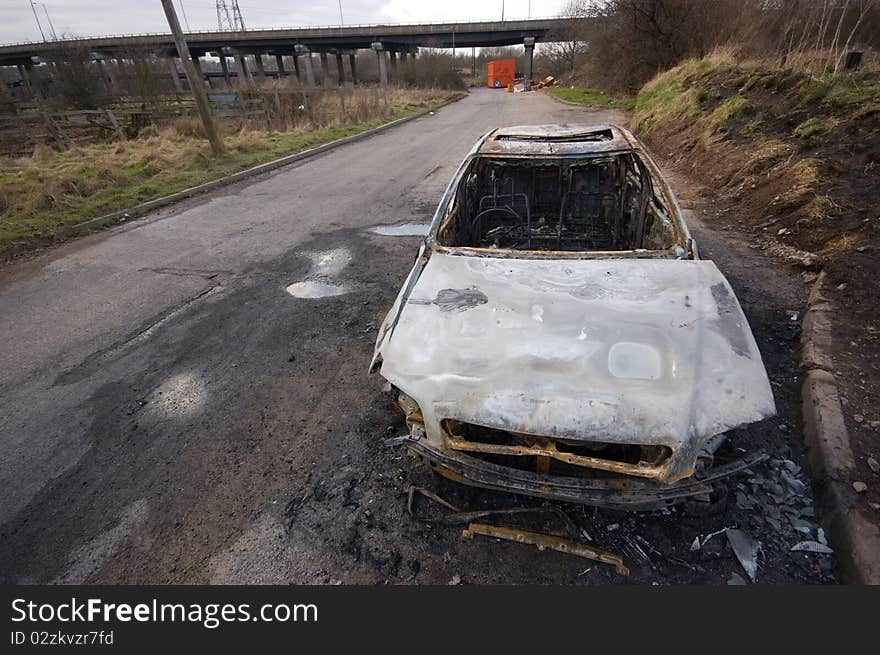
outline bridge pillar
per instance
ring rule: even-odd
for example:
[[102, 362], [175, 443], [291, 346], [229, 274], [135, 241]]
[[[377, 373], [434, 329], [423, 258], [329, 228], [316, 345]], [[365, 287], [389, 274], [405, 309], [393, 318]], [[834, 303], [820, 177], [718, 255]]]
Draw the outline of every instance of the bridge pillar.
[[387, 51], [381, 50], [377, 51], [379, 67], [380, 84], [386, 87], [389, 83], [388, 58]]
[[[108, 94], [114, 95], [118, 93], [116, 82], [113, 75], [108, 69], [103, 59], [96, 59], [97, 63], [102, 80]], [[174, 60], [172, 60], [172, 64], [174, 64]], [[175, 65], [175, 71], [176, 69], [176, 63]]]
[[301, 72], [299, 62], [299, 56], [295, 52], [292, 57], [293, 62], [294, 66], [294, 73], [298, 82], [301, 83], [303, 82], [301, 75]]
[[254, 56], [255, 64], [258, 74], [261, 83], [265, 81], [266, 77], [264, 65], [263, 58], [262, 54], [255, 54]]
[[330, 85], [330, 77], [329, 70], [328, 55], [326, 51], [319, 52], [321, 66], [322, 78], [322, 86], [326, 87]]
[[530, 91], [533, 72], [533, 58], [535, 41], [534, 37], [527, 37], [524, 39], [525, 55], [525, 77], [524, 84], [525, 90]]
[[175, 91], [180, 92], [184, 91], [181, 82], [179, 72], [176, 63], [176, 58], [172, 56], [168, 58], [169, 72], [171, 76]]
[[278, 76], [279, 80], [285, 73], [284, 63], [282, 55], [275, 55], [276, 63], [276, 67], [278, 71]]
[[[111, 75], [115, 81], [118, 91], [120, 95], [127, 95], [129, 87], [129, 77], [126, 63], [126, 59], [119, 58], [112, 61], [109, 66], [111, 70]], [[52, 69], [50, 66], [46, 68]]]
[[220, 53], [219, 57], [220, 63], [224, 78], [225, 85], [228, 87], [230, 86], [230, 78], [228, 64], [225, 54]]
[[344, 68], [343, 61], [343, 56], [341, 52], [337, 51], [335, 55], [337, 67], [337, 76], [338, 84], [340, 87], [344, 86], [345, 80]]
[[303, 58], [303, 64], [305, 64], [306, 82], [306, 86], [315, 86], [315, 68], [312, 64], [312, 53], [307, 51], [305, 58]]
[[357, 84], [356, 59], [356, 53], [349, 53], [349, 62], [352, 84], [355, 85]]
[[295, 45], [295, 51], [296, 53], [303, 56], [302, 63], [303, 61], [304, 84], [307, 86], [315, 86], [316, 84], [312, 59], [311, 52], [307, 47], [300, 45]]
[[398, 67], [397, 52], [393, 50], [389, 51], [390, 65], [391, 75], [392, 79], [398, 79]]
[[248, 68], [246, 59], [243, 54], [238, 54], [236, 57], [239, 72], [238, 75], [242, 85], [247, 85], [253, 82], [252, 74]]
[[381, 86], [387, 86], [389, 82], [388, 69], [387, 52], [381, 42], [372, 42], [371, 47], [377, 52], [380, 82]]
[[197, 74], [198, 78], [203, 86], [205, 82], [205, 77], [201, 66], [200, 59], [199, 55], [191, 53], [191, 57], [195, 70]]
[[30, 71], [31, 65], [27, 64], [19, 64], [17, 68], [21, 79], [26, 89], [33, 99], [37, 97], [33, 86], [31, 82]]

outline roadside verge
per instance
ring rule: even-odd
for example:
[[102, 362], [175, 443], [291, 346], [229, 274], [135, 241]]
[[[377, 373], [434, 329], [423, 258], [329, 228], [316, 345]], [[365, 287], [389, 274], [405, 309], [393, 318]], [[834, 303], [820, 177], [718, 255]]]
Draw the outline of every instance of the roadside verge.
[[0, 247], [0, 261], [12, 259], [21, 254], [44, 247], [56, 240], [61, 240], [93, 231], [110, 225], [135, 219], [161, 208], [210, 191], [270, 172], [276, 169], [308, 159], [344, 145], [368, 138], [408, 122], [421, 118], [465, 97], [467, 93], [459, 93], [436, 105], [365, 131], [288, 155], [191, 187], [123, 209], [112, 212], [71, 225], [62, 226], [43, 234], [39, 237]]

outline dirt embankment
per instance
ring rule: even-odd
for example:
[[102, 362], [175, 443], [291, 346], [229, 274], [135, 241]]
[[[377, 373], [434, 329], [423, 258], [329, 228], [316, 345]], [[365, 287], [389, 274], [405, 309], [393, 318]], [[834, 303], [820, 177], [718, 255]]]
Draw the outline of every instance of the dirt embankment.
[[696, 178], [710, 190], [715, 219], [721, 228], [746, 234], [752, 246], [766, 250], [804, 268], [808, 280], [820, 266], [830, 275], [838, 317], [834, 325], [835, 372], [859, 468], [857, 472], [868, 488], [860, 497], [869, 512], [880, 518], [880, 479], [875, 468], [880, 455], [880, 317], [878, 310], [878, 252], [880, 248], [880, 208], [876, 205], [880, 183], [880, 73], [854, 73], [821, 80], [791, 71], [705, 59], [689, 61], [656, 77], [641, 90], [636, 103], [634, 128], [668, 164]]

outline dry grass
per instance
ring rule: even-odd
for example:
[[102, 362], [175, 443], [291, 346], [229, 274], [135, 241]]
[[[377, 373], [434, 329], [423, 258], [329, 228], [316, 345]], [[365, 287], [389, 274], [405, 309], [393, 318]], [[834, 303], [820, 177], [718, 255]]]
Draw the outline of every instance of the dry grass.
[[837, 125], [838, 121], [831, 117], [811, 117], [796, 126], [792, 132], [793, 136], [803, 139], [807, 139], [824, 134], [830, 131]]
[[750, 150], [750, 155], [740, 173], [750, 175], [764, 172], [777, 163], [784, 160], [792, 155], [794, 148], [788, 144], [777, 139], [772, 139], [768, 138], [755, 143], [754, 148]]
[[829, 195], [823, 194], [816, 194], [807, 204], [804, 209], [804, 214], [810, 219], [814, 221], [825, 219], [828, 211], [834, 207], [834, 203]]
[[791, 172], [790, 179], [792, 180], [794, 188], [799, 189], [811, 189], [819, 182], [820, 176], [819, 169], [820, 161], [814, 158], [804, 158], [797, 161], [791, 168]]
[[[756, 70], [766, 71], [780, 68], [781, 59], [779, 55], [756, 56], [748, 46], [740, 42], [732, 42], [714, 47], [705, 58], [715, 65], [727, 65]], [[783, 69], [793, 71], [819, 77], [824, 64], [829, 61], [833, 61], [833, 52], [827, 48], [817, 50], [813, 49], [787, 56]], [[860, 73], [880, 73], [880, 52], [870, 47], [861, 46], [856, 48], [864, 53], [859, 68]], [[842, 58], [846, 53], [840, 52], [838, 53]]]
[[[779, 228], [786, 227], [802, 248], [818, 251], [846, 230], [854, 238], [866, 230], [858, 216], [874, 211], [871, 192], [876, 187], [878, 119], [880, 115], [880, 75], [868, 72], [815, 76], [755, 60], [743, 62], [734, 49], [718, 49], [708, 58], [686, 62], [655, 77], [638, 95], [634, 125], [670, 152], [683, 152], [682, 161], [694, 162], [693, 171], [720, 185], [727, 196], [748, 207], [756, 215], [772, 218]], [[833, 248], [843, 248], [852, 241], [838, 240]]]
[[823, 257], [829, 257], [837, 255], [846, 255], [861, 246], [868, 242], [868, 236], [864, 233], [853, 234], [845, 233], [830, 239], [823, 247], [821, 253]]
[[[435, 89], [396, 87], [360, 87], [345, 89], [302, 88], [285, 81], [276, 81], [264, 85], [257, 90], [240, 91], [241, 96], [254, 103], [254, 115], [246, 123], [249, 128], [278, 130], [282, 131], [332, 128], [389, 117], [404, 108], [415, 109], [425, 107], [440, 95], [448, 95], [451, 91]], [[201, 129], [196, 123], [195, 127], [201, 134]]]
[[223, 125], [223, 131], [227, 152], [221, 158], [213, 158], [197, 121], [183, 118], [164, 130], [149, 128], [136, 140], [77, 147], [61, 153], [39, 145], [31, 156], [0, 161], [0, 244], [44, 234], [60, 226], [71, 224], [181, 190], [273, 159], [363, 131], [427, 107], [437, 106], [453, 94], [447, 91], [392, 89], [380, 99], [376, 89], [347, 92], [345, 110], [338, 100], [314, 102], [309, 117], [284, 130], [268, 130], [265, 120]]

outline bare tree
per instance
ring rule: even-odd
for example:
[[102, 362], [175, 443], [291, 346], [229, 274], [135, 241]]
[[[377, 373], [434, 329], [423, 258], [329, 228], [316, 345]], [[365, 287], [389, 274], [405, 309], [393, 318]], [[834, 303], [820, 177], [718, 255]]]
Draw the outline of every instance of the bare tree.
[[96, 64], [92, 59], [92, 54], [88, 49], [73, 43], [60, 42], [52, 57], [55, 66], [56, 76], [57, 99], [62, 105], [78, 109], [94, 109], [98, 107], [104, 95], [102, 81]]
[[566, 6], [565, 15], [584, 17], [580, 37], [571, 40], [586, 46], [580, 53], [575, 46], [555, 47], [556, 59], [550, 58], [558, 73], [576, 68], [587, 83], [610, 91], [633, 92], [654, 75], [690, 57], [704, 57], [719, 46], [726, 46], [742, 56], [774, 59], [784, 66], [799, 68], [817, 76], [838, 73], [848, 50], [855, 44], [880, 47], [880, 0], [574, 0]]
[[589, 0], [569, 0], [559, 17], [569, 19], [550, 33], [547, 38], [549, 42], [544, 49], [544, 54], [557, 72], [573, 72], [588, 49], [590, 38], [592, 6], [593, 2]]
[[839, 55], [835, 47], [834, 56], [834, 63], [833, 74], [836, 75], [839, 71], [841, 62], [849, 48], [854, 36], [857, 32], [870, 12], [876, 8], [875, 0], [860, 0], [858, 10], [858, 15], [848, 35]]

